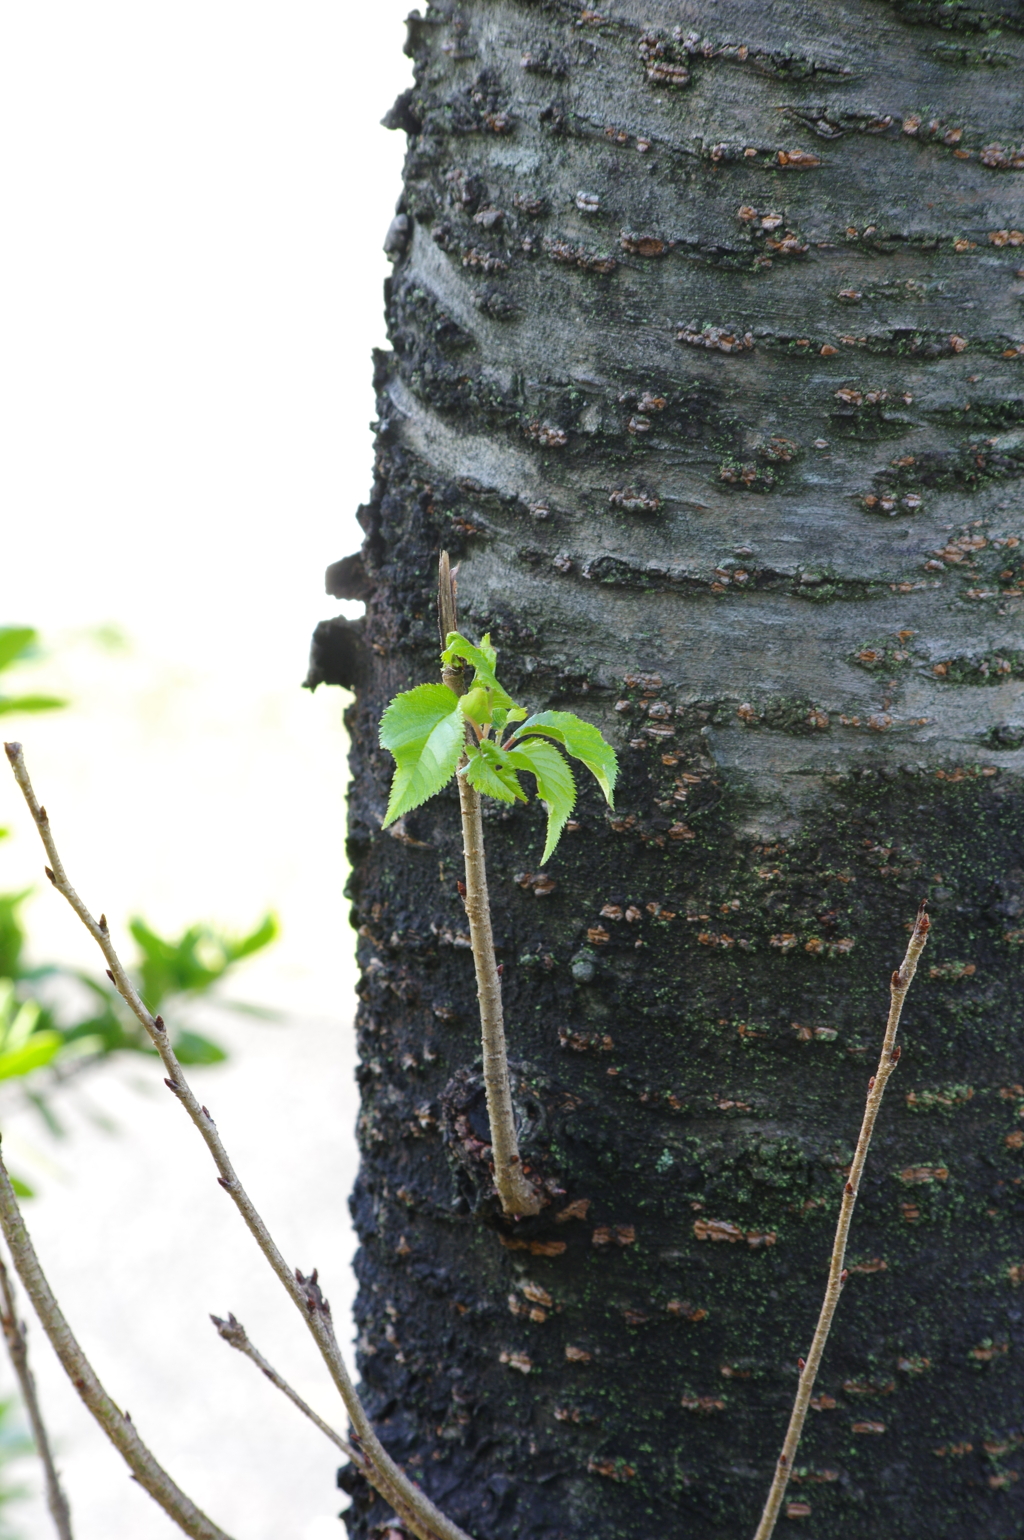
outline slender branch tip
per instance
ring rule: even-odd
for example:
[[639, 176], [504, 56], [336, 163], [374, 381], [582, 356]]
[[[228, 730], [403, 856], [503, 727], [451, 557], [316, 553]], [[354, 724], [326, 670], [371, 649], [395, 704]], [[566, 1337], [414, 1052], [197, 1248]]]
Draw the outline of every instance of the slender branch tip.
[[858, 1190], [888, 1076], [901, 1055], [895, 1040], [906, 995], [915, 975], [918, 960], [927, 940], [929, 924], [921, 904], [901, 967], [892, 973], [890, 1006], [877, 1071], [869, 1080], [864, 1113], [836, 1227], [826, 1290], [806, 1361], [799, 1359], [800, 1379], [785, 1438], [754, 1540], [771, 1540], [780, 1513], [792, 1463], [798, 1449], [813, 1388], [841, 1292], [849, 1277], [845, 1256]]

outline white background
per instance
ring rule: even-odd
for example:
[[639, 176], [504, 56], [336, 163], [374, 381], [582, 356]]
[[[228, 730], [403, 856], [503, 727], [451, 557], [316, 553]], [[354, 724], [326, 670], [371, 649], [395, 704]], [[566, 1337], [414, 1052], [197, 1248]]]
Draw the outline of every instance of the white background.
[[[4, 717], [4, 735], [21, 737], [74, 881], [118, 933], [136, 911], [167, 932], [201, 917], [240, 931], [274, 907], [285, 932], [278, 946], [240, 976], [234, 994], [290, 1011], [287, 1024], [217, 1023], [233, 1061], [193, 1076], [290, 1261], [320, 1268], [347, 1341], [352, 1244], [345, 1201], [355, 1172], [351, 944], [343, 896], [344, 695], [300, 691], [312, 626], [340, 607], [322, 594], [323, 567], [359, 544], [353, 510], [370, 491], [370, 347], [383, 344], [381, 244], [397, 198], [404, 138], [376, 126], [411, 74], [401, 51], [406, 0], [355, 4], [242, 0], [39, 0], [0, 11], [0, 623], [39, 626], [49, 655], [3, 685], [67, 693], [73, 709], [46, 717]], [[7, 1160], [40, 1190], [27, 1212], [48, 1274], [101, 1376], [177, 1479], [238, 1540], [319, 1540], [340, 1535], [335, 1453], [209, 1326], [205, 1312], [235, 1310], [261, 1347], [331, 1421], [344, 1417], [297, 1320], [216, 1184], [202, 1147], [155, 1073], [141, 1061], [95, 1078], [59, 1103], [73, 1133], [58, 1143], [8, 1097], [0, 1106]], [[61, 1377], [38, 1327], [30, 1329], [33, 1357], [72, 1503], [77, 1540], [157, 1540], [178, 1532], [135, 1485]], [[33, 955], [97, 967], [86, 936], [48, 890], [29, 904]], [[42, 856], [2, 767], [0, 821], [14, 832], [0, 847], [0, 891], [38, 883]], [[51, 1523], [37, 1497], [17, 1511], [24, 1540], [49, 1540]], [[116, 648], [96, 632], [113, 624], [128, 643]]]

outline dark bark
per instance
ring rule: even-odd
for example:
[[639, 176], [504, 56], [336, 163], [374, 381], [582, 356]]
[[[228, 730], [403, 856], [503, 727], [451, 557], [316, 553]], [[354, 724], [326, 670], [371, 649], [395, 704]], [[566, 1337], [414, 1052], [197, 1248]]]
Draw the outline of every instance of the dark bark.
[[[724, 0], [702, 18], [665, 0], [577, 6], [470, 0], [409, 23], [417, 83], [390, 115], [410, 136], [405, 193], [387, 242], [397, 265], [386, 296], [394, 352], [377, 357], [380, 440], [361, 563], [336, 580], [369, 593], [352, 729], [351, 889], [361, 957], [360, 1343], [365, 1391], [384, 1440], [450, 1514], [480, 1537], [736, 1540], [754, 1531], [822, 1293], [831, 1232], [907, 922], [927, 895], [935, 923], [854, 1224], [850, 1277], [824, 1367], [793, 1500], [810, 1503], [816, 1535], [980, 1539], [1024, 1534], [1024, 1393], [1021, 966], [1024, 938], [1022, 386], [1020, 142], [1024, 14], [1011, 0], [765, 5]], [[490, 1186], [472, 966], [456, 884], [461, 862], [455, 788], [382, 835], [390, 758], [376, 746], [376, 722], [391, 695], [437, 674], [433, 585], [439, 548], [458, 554], [464, 627], [492, 631], [507, 682], [533, 709], [562, 704], [597, 722], [620, 748], [623, 775], [614, 816], [585, 788], [575, 826], [538, 884], [542, 810], [492, 808], [485, 831], [524, 1156], [556, 1192], [540, 1216], [515, 1226], [502, 1219]], [[384, 1511], [353, 1483], [352, 1534], [366, 1536]]]

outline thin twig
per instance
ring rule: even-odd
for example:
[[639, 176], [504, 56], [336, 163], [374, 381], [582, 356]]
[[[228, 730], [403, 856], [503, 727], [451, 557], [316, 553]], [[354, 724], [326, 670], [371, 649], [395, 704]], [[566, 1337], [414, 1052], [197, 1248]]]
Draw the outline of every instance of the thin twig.
[[224, 1531], [211, 1521], [174, 1482], [141, 1439], [126, 1411], [122, 1412], [110, 1398], [70, 1329], [44, 1275], [21, 1214], [6, 1167], [0, 1157], [0, 1222], [17, 1272], [56, 1355], [89, 1411], [125, 1460], [137, 1481], [192, 1540], [231, 1540]]
[[[371, 1480], [368, 1464], [361, 1452], [348, 1442], [317, 1414], [280, 1375], [251, 1342], [244, 1327], [230, 1312], [226, 1321], [214, 1315], [210, 1317], [220, 1337], [256, 1365], [268, 1380], [286, 1396], [299, 1411], [342, 1451], [365, 1479]], [[407, 1521], [409, 1516], [406, 1509], [395, 1505], [396, 1516]]]
[[154, 1017], [146, 1008], [113, 947], [104, 915], [97, 922], [68, 879], [56, 847], [46, 811], [38, 802], [26, 768], [20, 743], [8, 743], [4, 747], [52, 865], [45, 870], [51, 883], [69, 903], [105, 955], [109, 977], [154, 1044], [167, 1072], [166, 1084], [177, 1097], [205, 1141], [217, 1168], [219, 1183], [230, 1196], [264, 1256], [307, 1325], [345, 1405], [374, 1487], [388, 1502], [398, 1502], [416, 1516], [405, 1521], [420, 1540], [469, 1540], [464, 1531], [447, 1518], [395, 1463], [381, 1444], [349, 1376], [335, 1334], [329, 1306], [318, 1287], [316, 1270], [309, 1278], [289, 1268], [266, 1226], [238, 1178], [211, 1115], [194, 1094], [171, 1045], [161, 1017]]
[[[461, 773], [456, 776], [459, 791], [465, 861], [465, 903], [475, 968], [482, 1038], [483, 1070], [496, 1186], [505, 1214], [512, 1216], [535, 1215], [541, 1208], [541, 1198], [522, 1171], [510, 1085], [500, 983], [491, 924], [480, 795]], [[456, 588], [447, 553], [442, 551], [439, 562], [438, 615], [443, 647], [447, 642], [447, 632], [457, 630]], [[463, 694], [462, 670], [445, 665], [442, 680], [458, 694]]]
[[255, 1364], [268, 1379], [329, 1439], [339, 1448], [356, 1467], [362, 1470], [364, 1463], [362, 1455], [316, 1413], [278, 1373], [251, 1342], [244, 1327], [230, 1312], [227, 1321], [211, 1314], [210, 1318], [221, 1338]]
[[0, 1257], [0, 1290], [3, 1300], [0, 1322], [29, 1420], [37, 1452], [44, 1471], [47, 1504], [60, 1540], [73, 1540], [69, 1504], [60, 1482], [45, 1424], [43, 1420], [34, 1377], [28, 1359], [26, 1328], [18, 1319], [12, 1283], [6, 1266]]
[[895, 1041], [903, 1005], [928, 936], [930, 921], [921, 903], [903, 963], [890, 979], [891, 1002], [878, 1068], [868, 1084], [868, 1094], [860, 1132], [840, 1208], [824, 1300], [806, 1361], [801, 1360], [798, 1388], [783, 1447], [776, 1465], [773, 1481], [754, 1540], [768, 1540], [774, 1530], [793, 1465], [822, 1355], [847, 1274], [844, 1263], [848, 1236], [870, 1142], [887, 1081], [902, 1053]]

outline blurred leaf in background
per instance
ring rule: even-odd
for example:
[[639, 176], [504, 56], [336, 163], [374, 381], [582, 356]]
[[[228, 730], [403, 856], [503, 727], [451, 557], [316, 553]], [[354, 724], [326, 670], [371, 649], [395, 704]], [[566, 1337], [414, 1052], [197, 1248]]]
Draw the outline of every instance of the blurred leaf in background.
[[[54, 962], [30, 967], [25, 963], [26, 937], [21, 911], [32, 890], [0, 893], [0, 1083], [14, 1081], [56, 1134], [63, 1132], [50, 1103], [50, 1093], [62, 1082], [118, 1052], [156, 1053], [144, 1031], [105, 977]], [[268, 914], [249, 932], [236, 938], [209, 924], [193, 923], [177, 938], [163, 938], [141, 917], [132, 918], [129, 927], [138, 951], [131, 969], [148, 1009], [164, 1016], [180, 1061], [187, 1065], [210, 1065], [224, 1061], [226, 1052], [189, 1020], [191, 1010], [199, 1001], [272, 1019], [277, 1014], [221, 998], [217, 987], [237, 965], [266, 947], [278, 936], [277, 918]], [[0, 626], [0, 672], [40, 657], [39, 633], [30, 626]], [[0, 713], [51, 711], [69, 704], [56, 696], [24, 694], [0, 695]], [[123, 650], [126, 644], [121, 632], [110, 626], [96, 633], [104, 646]], [[32, 1195], [22, 1182], [21, 1195]], [[10, 832], [0, 827], [0, 841]]]
[[[48, 1103], [50, 1092], [62, 1082], [118, 1052], [155, 1053], [150, 1040], [108, 980], [55, 962], [26, 968], [22, 960], [26, 937], [18, 909], [29, 893], [0, 894], [0, 1080], [34, 1077], [22, 1088], [55, 1133], [62, 1131]], [[249, 934], [234, 938], [210, 925], [192, 925], [178, 938], [163, 938], [140, 917], [130, 923], [138, 954], [129, 968], [149, 1009], [163, 1016], [182, 1064], [215, 1064], [227, 1058], [224, 1049], [189, 1023], [189, 1012], [198, 1002], [270, 1017], [274, 1014], [219, 997], [219, 983], [242, 961], [268, 946], [278, 936], [277, 918], [267, 914]]]
[[143, 997], [150, 1010], [159, 1011], [167, 997], [178, 995], [194, 997], [206, 992], [234, 965], [264, 948], [277, 937], [278, 929], [275, 917], [268, 914], [251, 933], [234, 940], [206, 925], [193, 925], [176, 941], [163, 940], [139, 917], [130, 922], [130, 931], [140, 950], [139, 968], [141, 975]]
[[[107, 978], [55, 962], [29, 967], [25, 959], [27, 937], [21, 911], [32, 889], [0, 893], [0, 1093], [13, 1087], [36, 1109], [54, 1135], [65, 1133], [52, 1105], [52, 1093], [63, 1083], [118, 1053], [156, 1054], [149, 1039]], [[225, 1050], [189, 1022], [190, 1011], [200, 1002], [275, 1020], [277, 1013], [220, 998], [217, 987], [236, 966], [271, 944], [278, 934], [278, 920], [268, 913], [249, 933], [235, 938], [209, 924], [192, 924], [177, 938], [164, 938], [139, 916], [129, 923], [138, 953], [130, 970], [150, 1011], [163, 1015], [179, 1060], [185, 1065], [212, 1065], [225, 1061]], [[26, 1492], [7, 1482], [7, 1465], [33, 1452], [33, 1443], [21, 1423], [17, 1400], [0, 1400], [0, 1540], [24, 1540], [11, 1525], [7, 1512]], [[30, 626], [0, 626], [0, 673], [41, 657], [38, 632]], [[69, 703], [60, 697], [36, 693], [0, 694], [0, 715], [61, 709]], [[90, 639], [112, 652], [128, 646], [119, 629], [99, 628]], [[32, 1198], [32, 1188], [12, 1173], [11, 1180], [19, 1197]], [[0, 843], [11, 833], [0, 827]]]
[[[27, 662], [39, 655], [38, 634], [34, 628], [25, 626], [0, 627], [0, 673], [16, 664]], [[62, 708], [68, 703], [61, 698], [38, 694], [22, 694], [11, 696], [0, 693], [0, 715], [16, 711], [27, 712], [38, 712]]]

